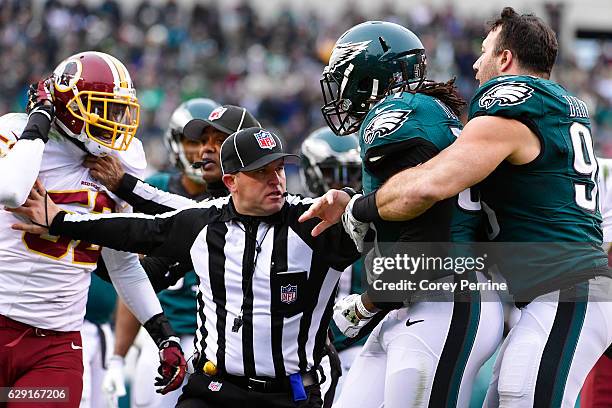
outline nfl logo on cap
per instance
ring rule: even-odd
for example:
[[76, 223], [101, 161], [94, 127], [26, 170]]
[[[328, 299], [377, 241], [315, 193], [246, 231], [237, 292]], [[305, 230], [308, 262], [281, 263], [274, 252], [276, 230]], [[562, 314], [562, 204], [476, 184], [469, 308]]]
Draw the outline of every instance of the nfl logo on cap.
[[276, 145], [276, 141], [272, 134], [270, 132], [263, 130], [260, 131], [254, 134], [259, 146], [264, 149], [272, 149], [277, 146]]
[[296, 301], [297, 297], [297, 285], [293, 285], [289, 284], [286, 286], [281, 286], [281, 302], [288, 304], [290, 304]]

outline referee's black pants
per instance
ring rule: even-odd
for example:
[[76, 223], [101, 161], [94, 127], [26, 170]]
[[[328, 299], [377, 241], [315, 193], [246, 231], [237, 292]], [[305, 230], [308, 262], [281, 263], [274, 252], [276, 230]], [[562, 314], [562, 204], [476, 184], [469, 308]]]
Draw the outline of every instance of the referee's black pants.
[[290, 391], [278, 393], [266, 393], [249, 390], [237, 386], [228, 381], [218, 380], [221, 384], [220, 389], [217, 383], [210, 386], [215, 379], [203, 374], [194, 374], [189, 377], [187, 384], [183, 387], [181, 395], [176, 406], [178, 408], [292, 408], [296, 407], [303, 408], [319, 408], [323, 405], [320, 390], [319, 384], [305, 387], [308, 397], [305, 401], [294, 402]]

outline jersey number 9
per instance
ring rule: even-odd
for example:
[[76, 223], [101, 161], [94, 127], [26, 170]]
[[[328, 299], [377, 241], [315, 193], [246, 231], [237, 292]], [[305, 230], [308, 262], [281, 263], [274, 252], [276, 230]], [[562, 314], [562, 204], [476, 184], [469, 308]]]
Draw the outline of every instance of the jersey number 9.
[[590, 211], [595, 211], [597, 207], [598, 190], [596, 178], [597, 176], [598, 164], [594, 153], [592, 137], [588, 128], [580, 123], [574, 122], [569, 129], [570, 136], [574, 153], [573, 167], [579, 175], [588, 176], [594, 185], [590, 191], [587, 183], [574, 182], [575, 194], [575, 200], [578, 206]]

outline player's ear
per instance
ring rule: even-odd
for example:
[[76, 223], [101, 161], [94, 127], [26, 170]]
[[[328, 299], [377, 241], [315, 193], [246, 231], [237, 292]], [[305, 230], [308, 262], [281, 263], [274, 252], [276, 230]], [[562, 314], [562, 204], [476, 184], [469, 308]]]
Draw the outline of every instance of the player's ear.
[[505, 49], [500, 54], [498, 58], [499, 58], [499, 64], [500, 72], [504, 73], [505, 72], [514, 64], [516, 64], [512, 51]]
[[222, 180], [224, 184], [230, 192], [231, 193], [235, 192], [237, 189], [237, 185], [236, 181], [237, 175], [233, 174], [226, 174], [222, 176]]

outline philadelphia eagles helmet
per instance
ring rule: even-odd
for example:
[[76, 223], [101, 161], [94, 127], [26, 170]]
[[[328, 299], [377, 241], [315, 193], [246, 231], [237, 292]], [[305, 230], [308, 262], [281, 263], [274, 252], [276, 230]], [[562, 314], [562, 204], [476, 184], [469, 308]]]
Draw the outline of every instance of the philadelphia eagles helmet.
[[340, 188], [348, 186], [361, 191], [361, 162], [358, 139], [356, 135], [351, 135], [341, 138], [337, 137], [328, 127], [323, 127], [311, 132], [301, 145], [301, 175], [302, 181], [308, 191], [315, 196], [322, 195], [331, 188]]
[[207, 119], [212, 111], [221, 105], [210, 99], [204, 98], [197, 98], [186, 101], [177, 107], [170, 117], [170, 122], [167, 130], [164, 136], [164, 143], [170, 154], [170, 163], [183, 172], [194, 181], [199, 183], [203, 183], [202, 174], [202, 170], [192, 168], [191, 163], [186, 156], [181, 141], [183, 137], [183, 128], [190, 120], [195, 118], [202, 119]]
[[424, 83], [426, 72], [426, 58], [423, 44], [414, 33], [402, 26], [390, 22], [368, 21], [355, 26], [344, 33], [335, 44], [328, 64], [325, 68], [320, 81], [324, 100], [322, 112], [327, 123], [335, 134], [342, 136], [357, 132], [370, 107], [389, 93], [408, 87], [414, 91]]

